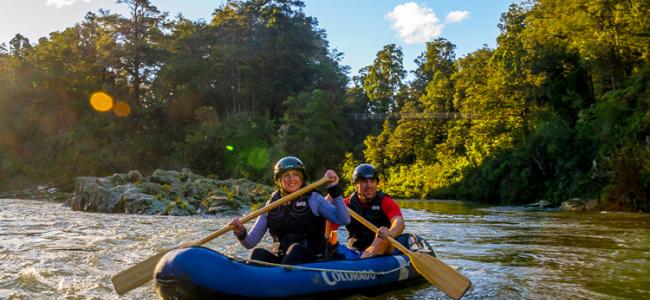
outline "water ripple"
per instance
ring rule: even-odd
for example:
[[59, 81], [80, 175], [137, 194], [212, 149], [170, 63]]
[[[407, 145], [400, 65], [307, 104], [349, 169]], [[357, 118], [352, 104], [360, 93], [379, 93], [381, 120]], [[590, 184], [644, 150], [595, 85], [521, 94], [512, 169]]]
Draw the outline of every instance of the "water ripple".
[[[555, 299], [628, 299], [650, 298], [650, 216], [637, 214], [601, 213], [579, 214], [554, 211], [532, 211], [515, 207], [484, 207], [465, 202], [447, 201], [398, 201], [402, 205], [408, 231], [417, 233], [429, 240], [441, 260], [456, 268], [472, 280], [473, 286], [466, 296], [467, 299]], [[109, 277], [162, 250], [174, 247], [184, 242], [195, 241], [226, 225], [231, 216], [206, 216], [184, 217], [124, 215], [73, 212], [57, 203], [0, 198], [0, 299], [119, 299], [112, 289]], [[444, 294], [425, 282], [378, 295], [356, 295], [349, 299], [444, 299]], [[205, 245], [226, 254], [246, 256], [248, 252], [239, 245], [231, 234], [226, 234]], [[155, 299], [151, 282], [144, 287], [129, 292], [128, 299]], [[345, 240], [346, 233], [342, 228], [338, 238]], [[271, 242], [267, 235], [264, 242]]]

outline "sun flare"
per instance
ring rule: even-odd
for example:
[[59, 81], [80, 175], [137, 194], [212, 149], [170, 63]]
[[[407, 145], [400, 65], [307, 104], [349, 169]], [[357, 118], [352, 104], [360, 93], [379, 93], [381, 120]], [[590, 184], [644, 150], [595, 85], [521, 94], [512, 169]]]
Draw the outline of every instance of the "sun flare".
[[113, 100], [111, 96], [103, 92], [96, 92], [91, 95], [90, 100], [90, 104], [93, 109], [99, 112], [105, 112], [110, 111], [113, 107]]

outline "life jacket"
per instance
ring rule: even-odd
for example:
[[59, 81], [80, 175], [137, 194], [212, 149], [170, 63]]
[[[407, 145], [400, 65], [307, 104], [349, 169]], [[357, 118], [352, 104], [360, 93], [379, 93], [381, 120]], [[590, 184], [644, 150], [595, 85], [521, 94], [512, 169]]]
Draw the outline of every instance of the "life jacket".
[[[269, 232], [274, 241], [273, 246], [273, 252], [280, 257], [284, 256], [289, 246], [294, 243], [300, 243], [307, 247], [315, 256], [323, 253], [325, 249], [325, 239], [323, 234], [325, 227], [325, 218], [314, 215], [309, 204], [309, 199], [312, 193], [310, 192], [295, 200], [288, 205], [282, 205], [268, 212], [268, 224]], [[269, 204], [281, 198], [281, 194], [277, 191], [272, 194]]]
[[[381, 192], [378, 192], [375, 198], [366, 206], [362, 205], [358, 197], [358, 195], [355, 191], [350, 197], [348, 207], [369, 221], [377, 227], [385, 226], [386, 227], [390, 227], [391, 223], [390, 222], [382, 210], [381, 205], [384, 198], [388, 198], [388, 196]], [[352, 219], [350, 223], [346, 227], [349, 233], [348, 242], [348, 247], [362, 251], [372, 244], [376, 234], [354, 219]]]

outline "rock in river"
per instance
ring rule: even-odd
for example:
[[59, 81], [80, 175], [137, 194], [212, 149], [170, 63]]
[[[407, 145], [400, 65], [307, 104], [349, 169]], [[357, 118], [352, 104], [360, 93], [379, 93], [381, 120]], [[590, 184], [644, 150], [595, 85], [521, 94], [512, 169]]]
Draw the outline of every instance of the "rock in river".
[[188, 168], [180, 171], [157, 170], [150, 176], [143, 176], [137, 171], [131, 171], [126, 174], [116, 174], [106, 177], [76, 177], [74, 193], [64, 204], [77, 211], [113, 213], [157, 214], [164, 215], [190, 215], [200, 213], [206, 213], [210, 214], [233, 211], [258, 203], [266, 201], [273, 190], [271, 187], [244, 179], [216, 180], [192, 173]]

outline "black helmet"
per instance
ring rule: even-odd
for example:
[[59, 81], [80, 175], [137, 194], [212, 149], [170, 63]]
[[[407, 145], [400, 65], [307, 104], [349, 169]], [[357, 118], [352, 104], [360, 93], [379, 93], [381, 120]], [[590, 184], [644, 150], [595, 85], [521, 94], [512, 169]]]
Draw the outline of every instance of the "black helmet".
[[306, 170], [301, 160], [295, 157], [291, 156], [281, 158], [275, 165], [274, 168], [274, 180], [278, 180], [283, 173], [290, 170], [297, 170], [301, 171], [304, 179], [306, 176]]
[[355, 183], [362, 179], [375, 179], [379, 182], [378, 171], [372, 165], [365, 163], [358, 165], [354, 170], [352, 175], [352, 179], [353, 183]]

